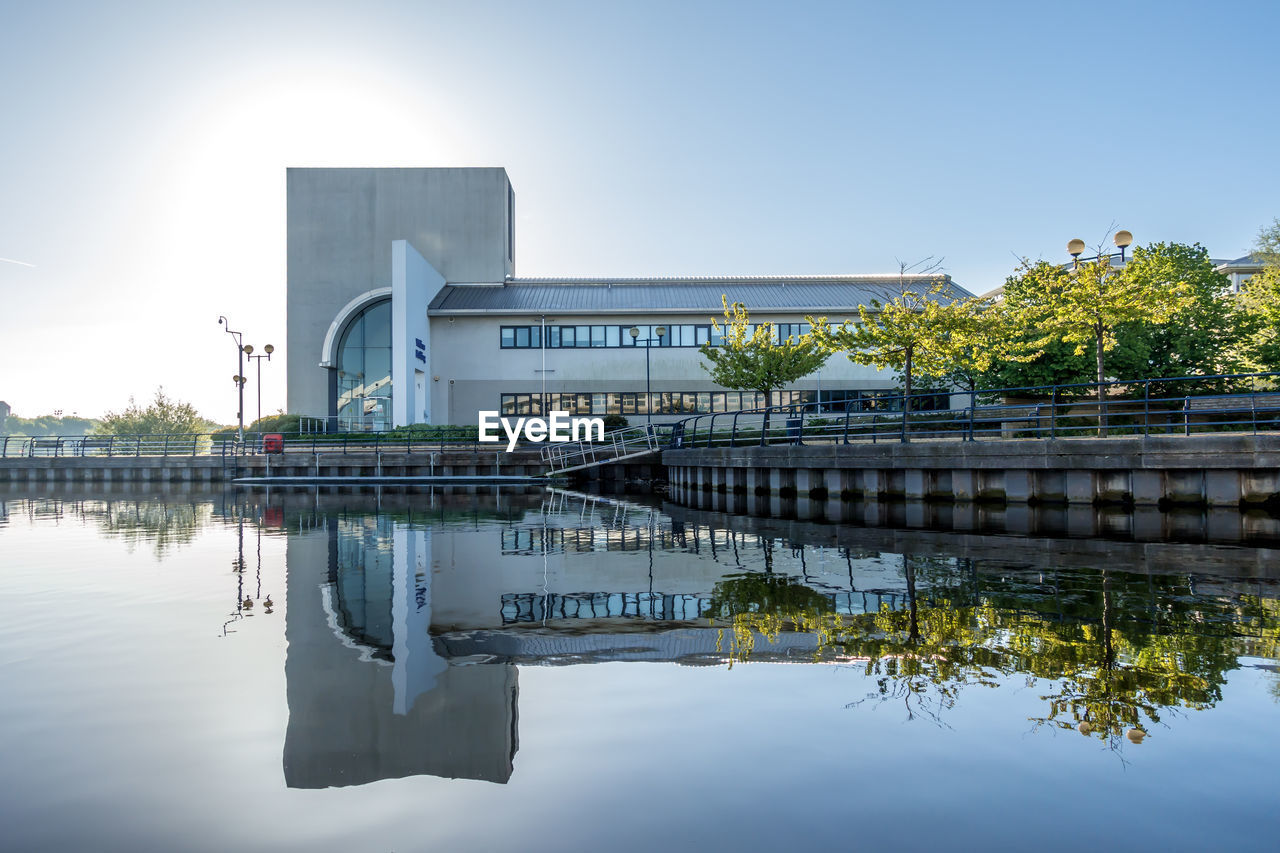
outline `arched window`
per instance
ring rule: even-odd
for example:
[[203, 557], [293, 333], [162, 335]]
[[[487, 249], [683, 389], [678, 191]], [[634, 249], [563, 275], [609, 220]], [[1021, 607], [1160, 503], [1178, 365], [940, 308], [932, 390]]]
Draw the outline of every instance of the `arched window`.
[[392, 415], [391, 349], [391, 300], [383, 300], [369, 305], [351, 320], [344, 331], [338, 347], [336, 413], [340, 429], [382, 430], [390, 428]]

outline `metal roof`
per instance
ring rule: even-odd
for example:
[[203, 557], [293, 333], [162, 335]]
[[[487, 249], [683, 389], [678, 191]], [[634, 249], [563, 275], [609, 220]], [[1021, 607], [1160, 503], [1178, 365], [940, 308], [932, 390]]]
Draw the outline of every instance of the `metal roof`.
[[1247, 269], [1259, 268], [1264, 265], [1263, 257], [1259, 254], [1251, 254], [1239, 258], [1227, 261], [1218, 261], [1215, 270]]
[[[925, 293], [939, 278], [934, 276], [854, 275], [849, 276], [712, 277], [624, 279], [539, 278], [535, 279], [511, 279], [499, 285], [446, 285], [428, 307], [431, 315], [491, 313], [504, 314], [537, 314], [722, 313], [722, 296], [745, 304], [752, 312], [850, 313], [874, 299], [884, 303], [906, 290]], [[959, 297], [973, 295], [944, 277]]]

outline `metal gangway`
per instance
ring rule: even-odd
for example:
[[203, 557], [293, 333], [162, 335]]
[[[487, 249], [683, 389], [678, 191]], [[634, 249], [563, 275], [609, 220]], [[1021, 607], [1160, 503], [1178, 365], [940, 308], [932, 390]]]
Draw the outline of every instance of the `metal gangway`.
[[541, 455], [548, 468], [548, 475], [558, 475], [601, 465], [625, 461], [658, 454], [668, 443], [669, 435], [660, 432], [655, 425], [628, 428], [606, 433], [602, 441], [588, 440], [550, 444], [542, 448]]

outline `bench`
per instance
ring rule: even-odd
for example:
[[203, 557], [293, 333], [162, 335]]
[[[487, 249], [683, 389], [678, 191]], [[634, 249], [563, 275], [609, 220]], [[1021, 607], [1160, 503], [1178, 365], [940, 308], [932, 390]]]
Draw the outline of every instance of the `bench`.
[[1209, 425], [1234, 425], [1267, 426], [1280, 429], [1280, 393], [1261, 393], [1263, 394], [1184, 398], [1182, 409], [1184, 428], [1189, 431], [1192, 424]]
[[[998, 431], [1002, 437], [1010, 437], [1011, 433], [1019, 429], [1030, 430], [1040, 433], [1049, 430], [1053, 405], [1049, 403], [1033, 403], [1029, 404], [1005, 404], [979, 407], [963, 410], [963, 418], [972, 424], [973, 435]], [[987, 428], [982, 425], [997, 425], [993, 428]]]
[[97, 438], [86, 438], [79, 441], [76, 446], [76, 450], [80, 456], [95, 455], [94, 451], [99, 451], [106, 450], [110, 456], [114, 443], [113, 437], [99, 437]]

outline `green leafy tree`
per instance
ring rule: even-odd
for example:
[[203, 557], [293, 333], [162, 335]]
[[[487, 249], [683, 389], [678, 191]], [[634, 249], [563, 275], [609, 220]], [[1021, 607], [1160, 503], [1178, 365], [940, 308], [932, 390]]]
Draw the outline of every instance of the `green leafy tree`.
[[1248, 369], [1263, 371], [1280, 370], [1280, 219], [1276, 219], [1271, 226], [1262, 229], [1257, 238], [1254, 254], [1262, 259], [1264, 266], [1262, 272], [1253, 276], [1242, 286], [1239, 301], [1246, 327], [1241, 346], [1242, 359]]
[[170, 399], [161, 388], [157, 389], [155, 397], [149, 406], [142, 408], [131, 398], [127, 408], [119, 412], [108, 412], [102, 419], [97, 432], [104, 435], [191, 434], [207, 432], [213, 425], [200, 416], [191, 404]]
[[1231, 299], [1229, 278], [1215, 269], [1206, 249], [1198, 244], [1157, 243], [1144, 247], [1135, 247], [1132, 259], [1119, 274], [1135, 290], [1151, 293], [1167, 292], [1178, 285], [1185, 291], [1186, 299], [1165, 323], [1142, 321], [1126, 324], [1116, 330], [1117, 350], [1110, 360], [1113, 374], [1126, 378], [1159, 378], [1230, 373], [1242, 368], [1238, 343], [1242, 333], [1243, 313], [1235, 300]]
[[5, 419], [0, 435], [36, 437], [64, 435], [69, 436], [84, 435], [90, 433], [99, 423], [95, 420], [73, 416], [45, 415], [32, 418], [25, 418], [11, 414]]
[[938, 383], [973, 390], [982, 376], [1000, 361], [1027, 358], [1030, 350], [1007, 327], [1012, 315], [994, 301], [961, 297], [945, 275], [933, 278], [925, 290], [910, 287], [903, 277], [900, 295], [884, 303], [873, 299], [868, 306], [859, 306], [859, 320], [833, 327], [823, 318], [810, 318], [814, 338], [829, 352], [843, 351], [852, 362], [893, 370], [901, 377], [907, 399], [911, 397], [918, 377], [927, 377]]
[[1271, 225], [1262, 227], [1255, 242], [1254, 255], [1261, 257], [1263, 263], [1269, 266], [1280, 266], [1280, 218], [1276, 218]]
[[935, 366], [935, 372], [922, 373], [938, 385], [973, 392], [986, 383], [993, 370], [1002, 365], [1025, 363], [1041, 354], [1029, 346], [1027, 336], [1018, 328], [1017, 319], [1000, 300], [989, 298], [970, 298], [955, 301], [939, 307], [939, 365]]
[[1045, 386], [1067, 386], [1091, 383], [1095, 377], [1096, 368], [1091, 357], [1083, 354], [1077, 355], [1074, 345], [1057, 340], [1045, 341], [1043, 333], [1033, 329], [1020, 333], [1020, 344], [1030, 347], [1038, 343], [1042, 345], [1034, 349], [1035, 356], [1023, 362], [1009, 361], [995, 364], [981, 381], [984, 388], [1035, 388]]
[[741, 302], [728, 303], [727, 295], [721, 295], [724, 306], [724, 326], [713, 318], [712, 323], [723, 338], [722, 346], [713, 346], [709, 341], [699, 349], [706, 362], [702, 365], [716, 383], [734, 390], [753, 390], [763, 394], [766, 401], [771, 401], [771, 392], [812, 373], [824, 364], [829, 354], [809, 335], [774, 342], [775, 332], [773, 323], [751, 324], [748, 310]]
[[1042, 261], [1035, 263], [1024, 260], [1022, 272], [1007, 281], [1004, 293], [1005, 302], [1027, 328], [1038, 328], [1042, 337], [1027, 343], [1037, 348], [1059, 341], [1074, 346], [1074, 356], [1091, 354], [1094, 364], [1094, 380], [1099, 383], [1097, 391], [1099, 402], [1105, 401], [1105, 390], [1101, 384], [1107, 377], [1107, 354], [1118, 346], [1117, 329], [1133, 323], [1165, 324], [1184, 309], [1190, 300], [1189, 288], [1185, 281], [1162, 282], [1155, 287], [1149, 277], [1129, 276], [1111, 267], [1109, 255], [1099, 249], [1097, 260], [1067, 268]]

